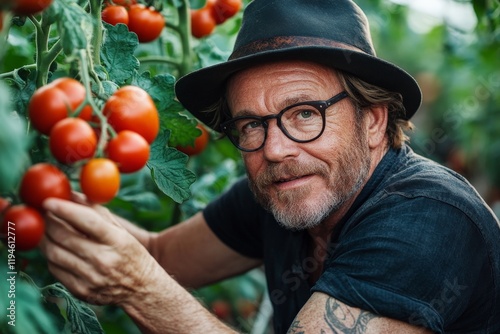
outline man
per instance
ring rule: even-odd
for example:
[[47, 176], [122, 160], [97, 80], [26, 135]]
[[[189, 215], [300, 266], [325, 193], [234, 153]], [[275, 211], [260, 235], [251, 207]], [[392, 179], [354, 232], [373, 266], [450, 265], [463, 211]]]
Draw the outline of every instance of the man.
[[241, 151], [248, 175], [200, 213], [185, 222], [157, 234], [149, 233], [115, 216], [102, 207], [86, 205], [84, 199], [75, 198], [76, 203], [57, 200], [45, 201], [50, 220], [42, 247], [50, 264], [50, 271], [78, 296], [93, 303], [112, 303], [121, 306], [146, 333], [226, 333], [232, 330], [212, 317], [183, 287], [198, 287], [230, 277], [264, 264], [274, 313], [275, 333], [308, 333], [500, 333], [500, 230], [498, 221], [469, 183], [457, 174], [413, 153], [405, 143], [404, 130], [412, 126], [409, 120], [420, 105], [420, 90], [411, 75], [375, 56], [365, 15], [351, 0], [284, 1], [255, 0], [248, 5], [233, 54], [227, 62], [191, 73], [180, 79], [176, 87], [177, 96], [187, 109], [214, 129], [223, 131]]

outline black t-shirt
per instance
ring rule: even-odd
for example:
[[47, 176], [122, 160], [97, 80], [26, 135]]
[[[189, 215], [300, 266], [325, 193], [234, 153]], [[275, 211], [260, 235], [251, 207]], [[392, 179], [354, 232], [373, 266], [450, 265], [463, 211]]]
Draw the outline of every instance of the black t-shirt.
[[322, 275], [312, 287], [308, 282], [308, 277], [318, 264], [307, 253], [309, 238], [307, 232], [290, 231], [280, 226], [271, 214], [258, 205], [250, 190], [246, 179], [241, 180], [204, 210], [204, 216], [209, 226], [222, 241], [241, 254], [264, 261], [269, 294], [274, 310], [275, 333], [285, 333], [300, 309], [315, 291], [323, 292], [349, 305], [415, 325], [427, 327], [438, 333], [500, 333], [500, 227], [498, 221], [469, 183], [457, 174], [413, 153], [407, 146], [400, 150], [390, 150], [381, 162], [355, 202], [339, 225], [339, 232], [330, 243]]

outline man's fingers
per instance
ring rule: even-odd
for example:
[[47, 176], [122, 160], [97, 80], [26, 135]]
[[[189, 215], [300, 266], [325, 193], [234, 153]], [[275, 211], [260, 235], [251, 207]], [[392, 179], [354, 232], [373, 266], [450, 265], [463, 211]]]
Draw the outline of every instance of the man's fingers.
[[74, 191], [72, 191], [71, 198], [75, 203], [78, 203], [84, 205], [89, 206], [90, 204], [87, 200], [86, 196], [82, 193]]
[[43, 205], [46, 210], [54, 215], [64, 221], [78, 231], [99, 242], [106, 243], [113, 232], [109, 229], [114, 229], [116, 225], [109, 222], [91, 207], [84, 206], [79, 204], [63, 200], [52, 198], [50, 198], [45, 201]]
[[52, 243], [64, 248], [70, 252], [76, 254], [85, 261], [88, 260], [91, 256], [95, 256], [94, 252], [100, 246], [97, 242], [76, 230], [70, 225], [50, 213], [46, 215], [47, 222], [46, 235], [52, 242]]
[[[92, 267], [89, 262], [77, 255], [72, 251], [60, 246], [56, 243], [49, 237], [45, 236], [42, 240], [40, 244], [40, 250], [44, 253], [49, 265], [54, 265], [60, 268], [65, 268], [64, 270], [75, 275], [81, 278], [87, 274], [93, 272]], [[60, 277], [54, 273], [53, 274], [60, 279]]]

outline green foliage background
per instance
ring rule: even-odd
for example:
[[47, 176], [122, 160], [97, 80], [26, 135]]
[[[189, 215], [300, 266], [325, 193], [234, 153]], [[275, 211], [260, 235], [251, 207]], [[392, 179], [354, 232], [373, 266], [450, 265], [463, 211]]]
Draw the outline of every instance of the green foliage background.
[[[500, 97], [500, 4], [498, 0], [460, 1], [471, 5], [478, 23], [472, 31], [464, 31], [442, 20], [423, 33], [414, 31], [410, 24], [413, 13], [409, 7], [386, 0], [357, 0], [358, 4], [365, 10], [371, 23], [372, 34], [379, 56], [400, 65], [417, 78], [424, 92], [424, 104], [413, 120], [417, 128], [411, 135], [411, 145], [417, 152], [447, 165], [468, 177], [492, 206], [500, 200]], [[173, 89], [175, 79], [186, 72], [225, 60], [229, 53], [241, 21], [241, 12], [233, 19], [218, 27], [214, 34], [201, 40], [191, 39], [188, 61], [177, 31], [168, 25], [159, 40], [146, 44], [139, 44], [135, 35], [128, 32], [125, 26], [104, 26], [108, 37], [97, 51], [99, 60], [94, 66], [97, 75], [102, 78], [104, 92], [108, 95], [124, 83], [132, 83], [143, 87], [151, 94], [161, 113], [162, 131], [147, 169], [123, 178], [119, 196], [108, 204], [109, 208], [148, 230], [158, 231], [185, 219], [201, 209], [244, 173], [238, 153], [226, 140], [216, 140], [215, 133], [206, 150], [198, 156], [189, 158], [173, 148], [178, 144], [192, 142], [198, 133], [193, 118], [174, 100]], [[46, 139], [27, 131], [26, 104], [37, 85], [34, 77], [35, 43], [36, 37], [32, 26], [22, 18], [16, 18], [9, 31], [0, 32], [0, 195], [17, 200], [16, 189], [20, 177], [29, 164], [47, 159]], [[37, 250], [17, 255], [17, 265], [45, 290], [38, 290], [26, 280], [19, 278], [16, 297], [19, 327], [13, 328], [6, 324], [6, 285], [0, 285], [0, 332], [31, 333], [47, 333], [68, 332], [68, 312], [64, 289], [53, 285], [55, 281], [47, 271], [43, 258]], [[267, 311], [257, 312], [266, 285], [259, 270], [194, 292], [209, 307], [215, 300], [223, 300], [230, 306], [231, 314], [227, 321], [244, 331], [250, 331], [256, 318]], [[61, 13], [59, 26], [50, 33], [49, 46], [63, 51], [50, 68], [50, 79], [79, 72], [71, 48], [76, 44], [92, 43], [82, 27], [81, 5], [87, 1], [56, 0], [52, 10]], [[92, 307], [105, 333], [138, 333], [137, 329], [120, 309], [112, 307]], [[184, 3], [180, 0], [162, 0], [164, 14], [168, 22], [178, 23], [177, 9]], [[84, 315], [77, 332], [97, 333], [102, 331], [85, 320], [89, 313], [86, 307], [75, 304], [74, 309]], [[76, 32], [63, 42], [57, 42], [57, 29]], [[6, 273], [5, 248], [0, 247], [0, 272]], [[190, 7], [197, 8], [203, 6], [204, 0], [190, 0]]]

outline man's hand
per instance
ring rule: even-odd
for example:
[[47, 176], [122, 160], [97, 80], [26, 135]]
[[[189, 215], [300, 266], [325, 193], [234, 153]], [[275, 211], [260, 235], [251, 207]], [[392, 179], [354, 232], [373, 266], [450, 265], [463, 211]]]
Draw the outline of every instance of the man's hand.
[[76, 296], [91, 304], [114, 304], [122, 307], [144, 333], [233, 333], [235, 332], [219, 321], [190, 294], [172, 279], [151, 255], [145, 247], [118, 222], [118, 218], [102, 206], [88, 205], [80, 198], [75, 198], [78, 203], [56, 199], [45, 200], [44, 206], [47, 211], [47, 223], [46, 234], [40, 246], [48, 261], [50, 271]]
[[73, 293], [78, 297], [92, 304], [115, 304], [120, 305], [134, 298], [134, 296], [157, 270], [159, 266], [144, 247], [115, 220], [115, 216], [102, 206], [88, 206], [58, 199], [49, 199], [43, 204], [47, 211], [46, 226], [46, 234], [40, 245], [42, 252], [46, 255], [50, 271]]

